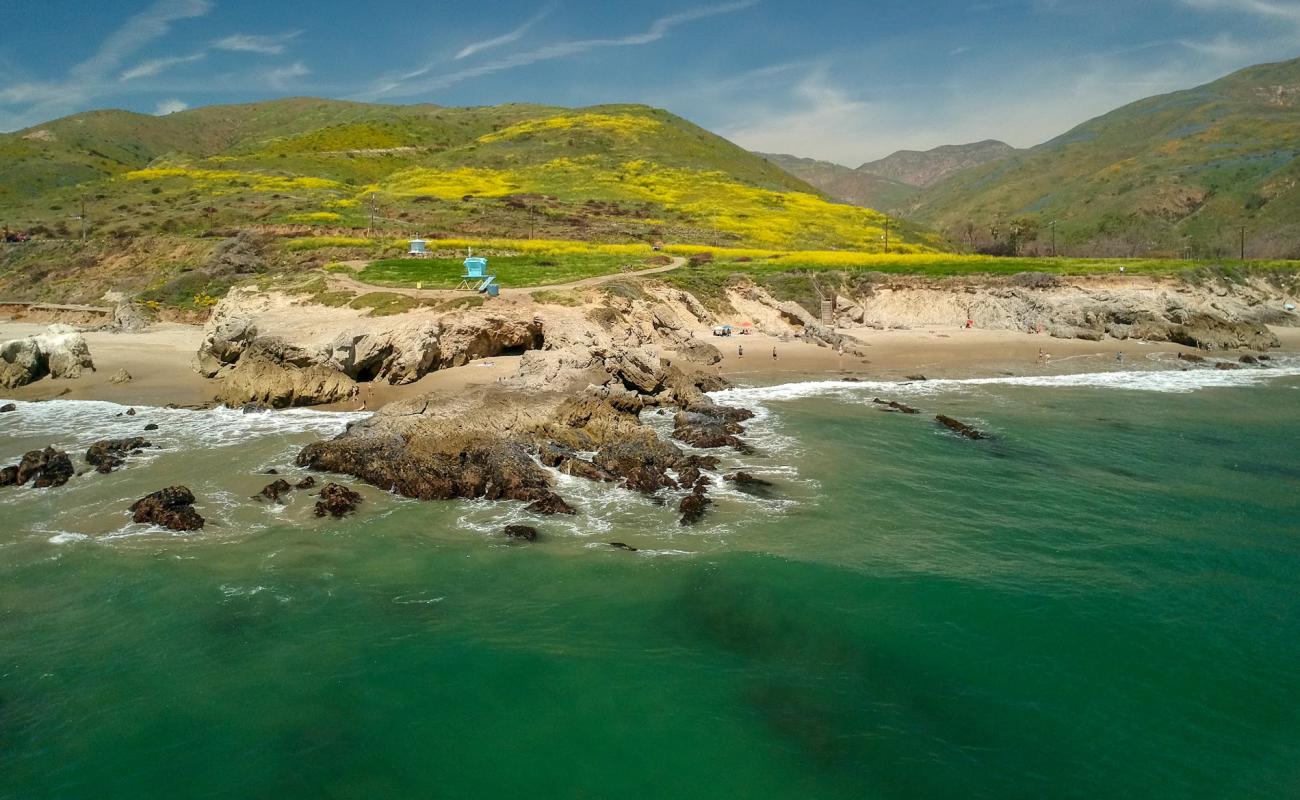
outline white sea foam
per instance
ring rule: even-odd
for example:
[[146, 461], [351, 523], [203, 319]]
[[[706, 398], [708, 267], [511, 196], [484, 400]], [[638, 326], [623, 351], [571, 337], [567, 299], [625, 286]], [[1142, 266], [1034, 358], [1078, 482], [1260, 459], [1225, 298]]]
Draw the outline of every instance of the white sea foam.
[[90, 539], [88, 535], [79, 533], [65, 532], [60, 532], [49, 537], [48, 542], [57, 545], [69, 544]]
[[[250, 440], [270, 435], [310, 433], [330, 437], [343, 432], [349, 424], [366, 418], [368, 414], [295, 409], [249, 413], [222, 407], [204, 411], [135, 406], [136, 415], [127, 416], [128, 406], [99, 401], [54, 400], [36, 403], [17, 403], [18, 412], [0, 415], [0, 437], [7, 439], [38, 439], [65, 449], [83, 449], [98, 440], [134, 436], [145, 436], [162, 451], [197, 448], [209, 449], [235, 446]], [[143, 430], [148, 423], [158, 424], [156, 432]]]
[[1287, 358], [1274, 361], [1270, 367], [1221, 370], [1211, 368], [1132, 370], [1036, 376], [1012, 376], [954, 379], [939, 379], [920, 382], [870, 381], [812, 381], [761, 387], [737, 388], [716, 392], [711, 395], [718, 403], [754, 408], [771, 401], [784, 401], [818, 397], [838, 398], [857, 402], [865, 397], [887, 393], [892, 395], [921, 396], [971, 387], [1008, 386], [1054, 388], [1110, 389], [1167, 393], [1188, 393], [1206, 389], [1245, 387], [1263, 385], [1279, 378], [1300, 376], [1300, 359]]

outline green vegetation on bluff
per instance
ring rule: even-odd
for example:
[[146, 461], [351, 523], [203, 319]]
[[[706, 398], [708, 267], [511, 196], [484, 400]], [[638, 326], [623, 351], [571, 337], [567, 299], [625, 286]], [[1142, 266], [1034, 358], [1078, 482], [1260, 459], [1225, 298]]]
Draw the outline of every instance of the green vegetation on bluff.
[[[372, 105], [321, 100], [295, 99], [240, 106], [211, 107], [160, 117], [109, 111], [78, 115], [0, 137], [0, 219], [45, 238], [78, 235], [83, 202], [93, 234], [125, 237], [163, 233], [202, 234], [254, 225], [352, 233], [374, 225], [394, 236], [415, 233], [478, 237], [569, 239], [609, 242], [658, 241], [793, 248], [881, 249], [884, 220], [877, 212], [830, 202], [813, 188], [753, 154], [670, 113], [642, 106], [602, 106], [576, 110], [526, 105], [471, 108]], [[938, 240], [911, 226], [897, 226], [892, 243], [899, 248], [926, 250]]]

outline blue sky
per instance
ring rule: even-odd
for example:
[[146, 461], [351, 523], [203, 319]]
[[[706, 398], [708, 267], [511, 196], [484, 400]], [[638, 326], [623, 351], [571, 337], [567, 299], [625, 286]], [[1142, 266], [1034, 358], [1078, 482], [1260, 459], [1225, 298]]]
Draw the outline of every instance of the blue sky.
[[0, 0], [0, 130], [13, 130], [78, 111], [110, 106], [157, 114], [207, 104], [306, 95], [384, 102], [477, 105], [516, 101], [568, 105], [637, 101], [664, 107], [752, 148], [832, 159], [852, 166], [899, 149], [999, 138], [1018, 146], [1034, 145], [1128, 101], [1205, 82], [1242, 66], [1300, 56], [1300, 0], [757, 0], [645, 0], [635, 3], [570, 0], [368, 0], [112, 0]]

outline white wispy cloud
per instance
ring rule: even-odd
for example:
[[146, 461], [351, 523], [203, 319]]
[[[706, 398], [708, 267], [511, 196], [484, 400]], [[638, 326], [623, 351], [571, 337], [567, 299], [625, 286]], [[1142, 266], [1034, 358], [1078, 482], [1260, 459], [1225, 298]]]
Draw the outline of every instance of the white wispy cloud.
[[151, 59], [140, 63], [120, 74], [119, 80], [124, 82], [146, 77], [156, 76], [175, 66], [196, 62], [205, 59], [208, 53], [201, 51], [190, 55], [173, 57]]
[[0, 115], [0, 126], [12, 128], [45, 120], [74, 110], [105, 89], [126, 60], [154, 41], [167, 35], [176, 22], [203, 16], [210, 12], [212, 6], [209, 0], [159, 0], [153, 6], [127, 19], [110, 34], [90, 58], [73, 66], [65, 79], [13, 85], [0, 92], [0, 103], [26, 106], [16, 111], [7, 111]]
[[187, 110], [190, 105], [178, 99], [170, 99], [159, 102], [155, 109], [154, 114], [158, 116], [163, 116]]
[[299, 61], [287, 66], [274, 68], [264, 72], [262, 76], [266, 84], [278, 90], [284, 90], [288, 88], [298, 79], [311, 74], [311, 70], [303, 62]]
[[276, 55], [283, 54], [287, 48], [289, 42], [301, 35], [301, 31], [292, 31], [281, 34], [269, 35], [238, 34], [225, 37], [212, 43], [211, 48], [217, 50], [236, 52], [245, 52], [269, 55]]
[[513, 43], [520, 40], [528, 31], [552, 13], [554, 6], [547, 6], [531, 18], [513, 30], [500, 36], [469, 44], [458, 51], [452, 60], [461, 60], [487, 50]]
[[1212, 11], [1236, 14], [1250, 14], [1276, 20], [1286, 20], [1300, 26], [1300, 3], [1281, 0], [1178, 0], [1182, 5], [1206, 11]]
[[644, 32], [610, 38], [598, 38], [560, 42], [509, 56], [474, 67], [458, 70], [427, 78], [438, 66], [437, 62], [404, 74], [384, 80], [366, 96], [408, 96], [447, 88], [468, 80], [541, 62], [569, 57], [597, 49], [642, 46], [661, 41], [676, 28], [695, 21], [737, 12], [757, 5], [760, 0], [737, 0], [728, 3], [698, 7], [656, 19]]

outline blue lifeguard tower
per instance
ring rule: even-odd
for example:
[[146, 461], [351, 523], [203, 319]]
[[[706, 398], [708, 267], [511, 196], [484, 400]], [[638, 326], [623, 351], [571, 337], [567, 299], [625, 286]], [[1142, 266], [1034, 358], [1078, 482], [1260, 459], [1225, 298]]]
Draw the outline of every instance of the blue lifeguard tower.
[[488, 274], [488, 263], [486, 258], [472, 256], [472, 250], [470, 255], [463, 261], [464, 271], [459, 289], [470, 289], [492, 297], [498, 296], [499, 285], [495, 284], [496, 275]]

